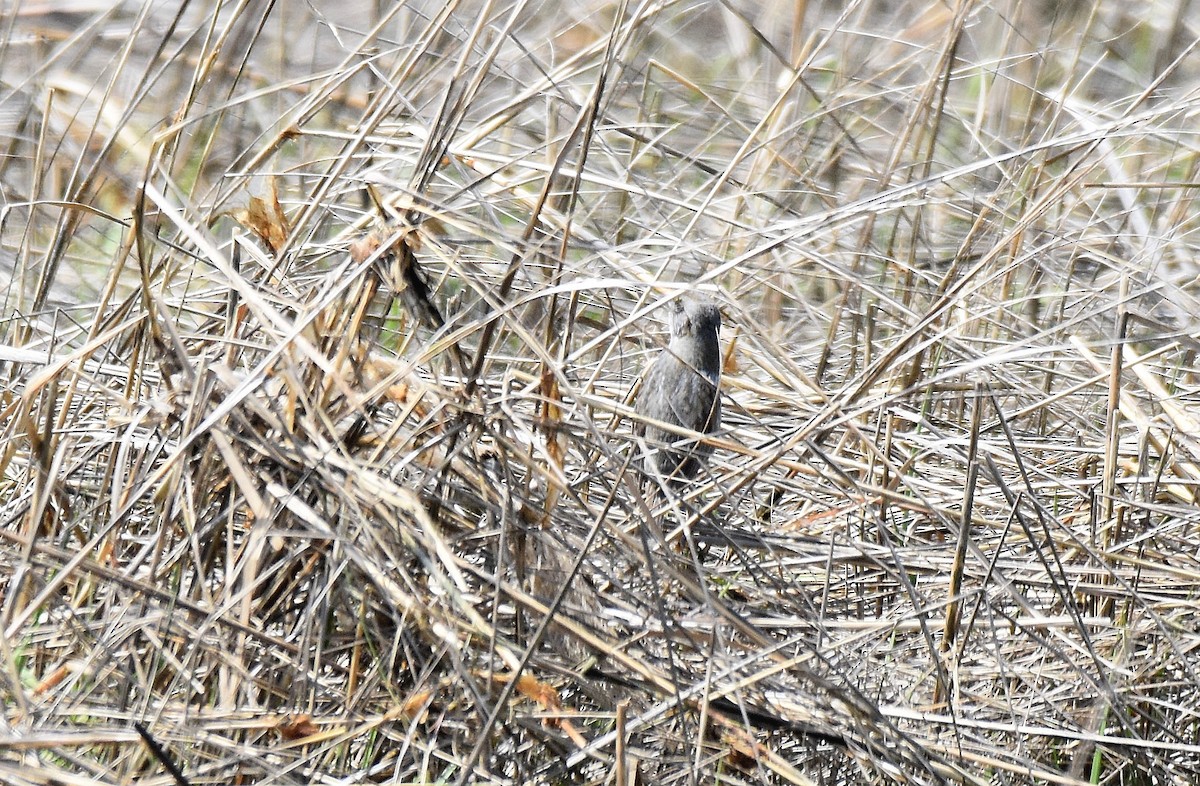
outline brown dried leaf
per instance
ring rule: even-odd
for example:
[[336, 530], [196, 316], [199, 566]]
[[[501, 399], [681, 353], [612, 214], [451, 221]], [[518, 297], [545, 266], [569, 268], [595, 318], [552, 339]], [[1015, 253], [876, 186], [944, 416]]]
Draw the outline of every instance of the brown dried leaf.
[[285, 718], [276, 725], [275, 729], [284, 740], [292, 741], [312, 736], [320, 732], [320, 728], [313, 723], [309, 715], [300, 715]]
[[399, 709], [400, 713], [406, 718], [413, 719], [423, 711], [432, 694], [430, 690], [416, 691], [406, 699]]
[[562, 705], [557, 690], [548, 684], [539, 680], [528, 674], [522, 674], [517, 683], [517, 691], [538, 704], [544, 709], [552, 711], [561, 711]]
[[727, 374], [735, 374], [739, 369], [739, 365], [737, 359], [736, 350], [739, 336], [735, 333], [728, 343], [722, 362], [722, 373]]
[[375, 253], [379, 248], [381, 244], [381, 239], [378, 233], [373, 232], [351, 243], [349, 250], [352, 259], [356, 264], [360, 264]]
[[275, 177], [269, 177], [268, 182], [268, 191], [265, 199], [254, 196], [250, 197], [247, 209], [236, 211], [233, 216], [237, 221], [255, 234], [273, 251], [278, 253], [285, 243], [290, 232], [290, 228], [279, 201], [277, 183]]

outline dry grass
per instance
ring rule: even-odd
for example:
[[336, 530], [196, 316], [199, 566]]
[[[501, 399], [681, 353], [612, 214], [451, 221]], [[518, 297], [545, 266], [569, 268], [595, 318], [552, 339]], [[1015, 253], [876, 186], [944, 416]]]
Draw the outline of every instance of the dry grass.
[[[1200, 778], [1197, 342], [1197, 15], [1181, 4], [1066, 3], [469, 3], [248, 3], [199, 8], [76, 1], [51, 10], [28, 3], [0, 20], [0, 263], [12, 273], [0, 317], [1, 781], [16, 783], [890, 783], [1191, 783]], [[681, 500], [649, 492], [631, 458], [629, 390], [661, 335], [658, 307], [693, 286], [709, 290], [726, 312], [725, 423], [709, 475]]]

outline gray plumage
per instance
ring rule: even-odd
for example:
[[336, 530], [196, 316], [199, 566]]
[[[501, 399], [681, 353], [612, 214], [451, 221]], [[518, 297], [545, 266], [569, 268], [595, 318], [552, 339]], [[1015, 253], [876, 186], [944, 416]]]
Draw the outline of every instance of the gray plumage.
[[705, 299], [685, 297], [671, 303], [669, 343], [646, 369], [635, 403], [635, 411], [645, 419], [634, 425], [638, 435], [644, 437], [649, 451], [645, 467], [648, 474], [661, 476], [679, 486], [697, 476], [713, 449], [691, 438], [661, 428], [648, 421], [659, 421], [703, 434], [715, 433], [720, 425], [719, 385], [721, 362], [718, 332], [721, 322], [720, 312], [715, 304]]

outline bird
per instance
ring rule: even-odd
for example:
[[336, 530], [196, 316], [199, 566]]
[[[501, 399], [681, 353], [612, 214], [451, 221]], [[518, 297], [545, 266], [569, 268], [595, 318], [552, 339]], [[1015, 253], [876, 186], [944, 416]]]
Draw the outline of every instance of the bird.
[[669, 316], [670, 340], [646, 368], [635, 401], [634, 411], [640, 416], [635, 425], [635, 433], [644, 439], [649, 451], [645, 457], [643, 466], [648, 475], [664, 478], [672, 487], [679, 488], [695, 479], [712, 453], [712, 446], [663, 427], [667, 425], [703, 434], [712, 434], [719, 429], [721, 416], [719, 392], [721, 361], [718, 333], [721, 325], [720, 311], [713, 301], [698, 296], [685, 296], [671, 302]]

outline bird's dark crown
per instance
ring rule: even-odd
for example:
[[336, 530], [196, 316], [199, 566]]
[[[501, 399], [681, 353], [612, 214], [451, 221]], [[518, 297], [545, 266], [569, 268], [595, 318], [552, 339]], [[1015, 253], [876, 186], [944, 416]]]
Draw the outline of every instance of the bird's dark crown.
[[715, 303], [705, 298], [686, 296], [673, 302], [670, 318], [671, 332], [673, 336], [702, 335], [708, 332], [718, 332], [721, 324], [720, 311]]

